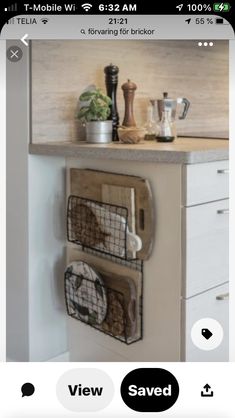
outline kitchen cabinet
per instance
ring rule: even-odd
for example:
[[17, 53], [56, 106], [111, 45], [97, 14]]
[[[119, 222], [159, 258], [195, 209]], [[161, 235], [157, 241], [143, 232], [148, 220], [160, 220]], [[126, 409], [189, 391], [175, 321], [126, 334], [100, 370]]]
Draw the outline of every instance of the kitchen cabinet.
[[183, 202], [184, 206], [189, 206], [196, 205], [207, 202], [219, 200], [227, 198], [229, 193], [228, 170], [228, 159], [223, 161], [218, 161], [200, 164], [187, 164], [183, 166]]
[[[137, 169], [135, 162], [112, 161], [70, 160], [67, 165], [69, 174], [70, 168], [90, 168], [110, 172], [143, 176], [150, 182], [154, 203], [154, 216], [155, 220], [153, 228], [154, 243], [150, 259], [144, 262], [143, 332], [143, 340], [127, 347], [122, 344], [96, 332], [88, 327], [73, 320], [69, 320], [70, 351], [73, 360], [83, 360], [84, 356], [90, 361], [103, 358], [102, 350], [113, 352], [113, 361], [118, 361], [120, 355], [128, 361], [228, 361], [228, 302], [213, 304], [213, 297], [224, 291], [223, 287], [228, 285], [228, 161], [223, 161], [190, 165], [180, 164], [156, 164], [140, 162]], [[225, 335], [222, 347], [210, 353], [196, 349], [191, 341], [190, 332], [193, 321], [207, 316], [217, 319], [223, 326]], [[192, 171], [195, 178], [200, 177], [201, 169], [207, 179], [206, 183], [201, 180], [202, 192], [199, 186], [195, 186], [192, 180]], [[88, 339], [93, 344], [94, 350], [89, 357], [85, 350], [85, 343]], [[216, 177], [220, 186], [215, 187]], [[198, 312], [194, 312], [194, 304]]]
[[[228, 283], [214, 288], [188, 299], [183, 299], [182, 304], [182, 317], [183, 323], [182, 330], [184, 334], [182, 348], [182, 357], [187, 361], [224, 361], [228, 360], [228, 345], [229, 347], [228, 334], [229, 330], [228, 327], [229, 301], [228, 296], [229, 288]], [[212, 318], [218, 321], [222, 325], [224, 334], [223, 340], [219, 346], [213, 350], [209, 351], [201, 350], [194, 345], [191, 339], [191, 331], [193, 324], [202, 318]]]
[[[87, 144], [50, 144], [35, 144], [30, 146], [30, 152], [41, 155], [64, 155], [66, 159], [67, 185], [67, 199], [70, 194], [70, 169], [88, 169], [97, 170], [108, 173], [125, 174], [145, 178], [150, 183], [153, 200], [154, 219], [152, 233], [154, 238], [150, 256], [143, 266], [143, 339], [128, 346], [72, 318], [67, 318], [70, 361], [228, 361], [228, 299], [220, 300], [218, 296], [227, 294], [229, 282], [228, 273], [228, 147], [227, 141], [211, 140], [198, 140], [179, 138], [172, 145], [147, 144], [134, 146], [115, 144], [100, 146], [94, 146]], [[218, 320], [224, 328], [224, 339], [219, 348], [209, 352], [200, 350], [192, 344], [190, 334], [193, 323], [203, 317], [210, 317]], [[75, 260], [77, 248], [72, 242], [67, 247], [67, 262]]]
[[[228, 217], [229, 211], [229, 181], [228, 177], [229, 169], [229, 161], [225, 160], [205, 164], [185, 165], [182, 172], [183, 196], [182, 219], [182, 263], [183, 268], [182, 287], [182, 312], [181, 359], [188, 361], [227, 361], [229, 357], [229, 340], [228, 336], [229, 328], [229, 225]], [[219, 347], [210, 351], [201, 350], [194, 345], [191, 339], [191, 329], [194, 323], [203, 318], [214, 318], [222, 325], [224, 333], [223, 341]]]
[[228, 217], [228, 211], [229, 203], [228, 199], [225, 199], [217, 201], [189, 207], [182, 209], [182, 222], [183, 234], [182, 238], [184, 255], [183, 266], [183, 289], [182, 296], [189, 297], [226, 282], [228, 281], [228, 248], [229, 244], [228, 239], [229, 226]]

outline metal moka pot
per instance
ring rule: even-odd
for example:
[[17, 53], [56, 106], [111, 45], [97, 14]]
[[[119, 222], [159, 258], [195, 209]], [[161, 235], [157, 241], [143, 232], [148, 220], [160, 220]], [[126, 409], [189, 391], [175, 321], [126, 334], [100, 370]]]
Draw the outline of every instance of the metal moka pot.
[[190, 104], [189, 100], [185, 98], [180, 98], [174, 99], [168, 98], [168, 93], [164, 91], [162, 99], [156, 99], [150, 100], [151, 103], [154, 109], [154, 115], [157, 121], [162, 119], [162, 115], [163, 111], [168, 111], [170, 117], [172, 121], [174, 121], [176, 117], [177, 108], [178, 104], [182, 104], [184, 105], [182, 114], [180, 115], [179, 115], [178, 119], [185, 119], [188, 112], [188, 111]]

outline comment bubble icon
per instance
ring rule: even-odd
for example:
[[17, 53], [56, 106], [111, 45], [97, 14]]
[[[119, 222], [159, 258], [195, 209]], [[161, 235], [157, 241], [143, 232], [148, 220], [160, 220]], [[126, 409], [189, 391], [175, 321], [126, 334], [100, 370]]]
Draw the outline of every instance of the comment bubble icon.
[[26, 384], [23, 384], [21, 388], [22, 396], [23, 397], [27, 396], [28, 397], [33, 395], [35, 391], [35, 388], [33, 384], [29, 383], [24, 383]]

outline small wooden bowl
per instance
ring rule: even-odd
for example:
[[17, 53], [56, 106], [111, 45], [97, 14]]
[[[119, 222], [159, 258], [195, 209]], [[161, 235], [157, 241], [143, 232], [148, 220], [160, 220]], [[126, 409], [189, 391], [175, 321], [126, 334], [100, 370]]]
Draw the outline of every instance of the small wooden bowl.
[[145, 134], [145, 129], [136, 127], [125, 127], [123, 126], [118, 128], [118, 133], [120, 143], [135, 144], [139, 143], [144, 140]]

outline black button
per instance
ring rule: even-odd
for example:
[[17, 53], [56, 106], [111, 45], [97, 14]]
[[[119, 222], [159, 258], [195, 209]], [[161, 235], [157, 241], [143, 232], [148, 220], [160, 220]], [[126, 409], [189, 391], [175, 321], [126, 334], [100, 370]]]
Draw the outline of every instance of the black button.
[[33, 395], [35, 391], [35, 388], [33, 384], [31, 383], [27, 383], [23, 384], [21, 388], [22, 396], [23, 397], [28, 396], [28, 397]]
[[121, 386], [121, 395], [124, 402], [129, 408], [139, 412], [159, 412], [167, 410], [173, 406], [179, 395], [179, 386], [178, 382], [172, 373], [164, 369], [158, 368], [139, 368], [141, 369], [136, 369], [127, 374], [123, 380]]

